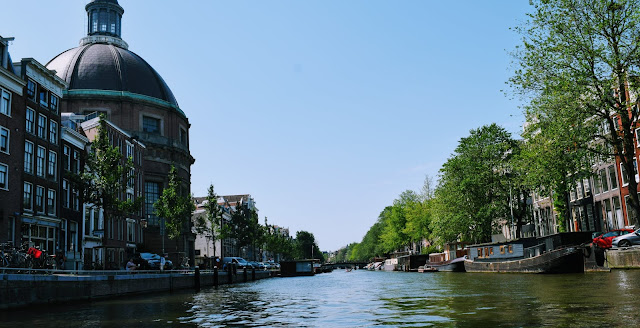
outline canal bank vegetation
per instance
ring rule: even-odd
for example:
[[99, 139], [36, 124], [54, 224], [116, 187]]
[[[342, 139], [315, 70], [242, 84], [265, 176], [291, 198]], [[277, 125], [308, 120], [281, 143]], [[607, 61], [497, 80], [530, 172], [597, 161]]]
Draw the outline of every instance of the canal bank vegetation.
[[387, 206], [380, 214], [377, 221], [369, 230], [360, 243], [351, 244], [337, 252], [337, 261], [366, 261], [376, 257], [385, 257], [391, 254], [404, 252], [428, 254], [440, 251], [443, 245], [448, 242], [460, 241], [474, 243], [490, 241], [493, 233], [498, 232], [500, 221], [511, 220], [517, 224], [523, 224], [526, 205], [526, 194], [519, 181], [520, 173], [512, 166], [513, 158], [519, 154], [521, 142], [513, 139], [505, 129], [495, 124], [490, 124], [471, 131], [469, 136], [461, 139], [454, 153], [440, 169], [438, 183], [434, 189], [432, 177], [426, 177], [421, 192], [408, 190], [401, 193], [391, 206]]
[[440, 170], [433, 197], [419, 199], [423, 212], [416, 217], [412, 210], [416, 204], [411, 191], [405, 191], [389, 207], [385, 208], [360, 243], [351, 244], [338, 252], [338, 256], [347, 260], [367, 260], [397, 252], [431, 252], [423, 246], [458, 241], [476, 243], [489, 242], [493, 234], [501, 233], [510, 239], [522, 237], [521, 226], [533, 222], [527, 204], [534, 194], [539, 198], [550, 197], [557, 217], [551, 230], [558, 232], [593, 229], [581, 226], [572, 217], [571, 195], [593, 187], [597, 194], [600, 182], [594, 168], [602, 164], [618, 167], [616, 172], [629, 196], [627, 202], [628, 224], [637, 224], [640, 211], [637, 174], [637, 149], [640, 91], [640, 47], [636, 46], [640, 33], [640, 0], [532, 0], [527, 20], [513, 29], [521, 38], [523, 44], [512, 51], [515, 72], [508, 82], [514, 95], [523, 98], [526, 123], [521, 140], [516, 140], [503, 128], [493, 123], [470, 131], [470, 135], [460, 140], [456, 149]]

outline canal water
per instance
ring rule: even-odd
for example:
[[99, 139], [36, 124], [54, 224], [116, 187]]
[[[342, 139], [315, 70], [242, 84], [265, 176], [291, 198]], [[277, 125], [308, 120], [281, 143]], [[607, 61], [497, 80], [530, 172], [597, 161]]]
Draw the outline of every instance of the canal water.
[[362, 327], [379, 326], [402, 327], [640, 327], [640, 271], [615, 271], [611, 273], [596, 273], [553, 275], [444, 273], [420, 273], [353, 271], [336, 270], [332, 273], [318, 275], [314, 277], [274, 278], [238, 285], [204, 289], [199, 292], [189, 291], [130, 297], [79, 304], [55, 306], [34, 306], [28, 309], [0, 312], [0, 327], [269, 327]]

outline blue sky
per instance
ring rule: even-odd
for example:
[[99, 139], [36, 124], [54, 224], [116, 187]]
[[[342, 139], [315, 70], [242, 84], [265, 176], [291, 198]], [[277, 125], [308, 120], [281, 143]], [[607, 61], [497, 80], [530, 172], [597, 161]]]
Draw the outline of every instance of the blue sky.
[[[201, 197], [212, 182], [218, 194], [252, 194], [257, 203], [262, 221], [266, 215], [271, 224], [312, 232], [322, 250], [335, 250], [352, 242], [359, 242], [385, 206], [389, 205], [405, 189], [419, 190], [426, 175], [437, 177], [437, 172], [469, 130], [495, 122], [517, 135], [521, 131], [522, 117], [518, 102], [504, 95], [505, 83], [512, 74], [510, 51], [518, 44], [519, 37], [509, 29], [525, 20], [529, 1], [384, 1], [380, 0], [324, 1], [213, 1], [119, 0], [125, 11], [123, 18], [123, 39], [162, 75], [190, 120], [190, 149], [197, 162], [192, 168], [192, 192]], [[0, 36], [17, 38], [9, 47], [14, 61], [30, 56], [45, 64], [57, 54], [76, 45], [86, 33], [85, 0], [34, 0], [0, 20]]]

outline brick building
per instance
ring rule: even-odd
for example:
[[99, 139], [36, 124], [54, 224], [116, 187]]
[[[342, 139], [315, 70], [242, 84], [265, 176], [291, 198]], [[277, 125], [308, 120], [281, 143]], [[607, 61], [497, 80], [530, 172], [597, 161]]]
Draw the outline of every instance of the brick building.
[[8, 51], [9, 43], [14, 38], [4, 38], [0, 35], [0, 243], [10, 241], [15, 243], [19, 242], [19, 235], [16, 236], [16, 227], [19, 227], [22, 199], [22, 178], [24, 138], [24, 124], [25, 102], [23, 94], [26, 83], [20, 76], [16, 74]]
[[68, 84], [61, 106], [63, 112], [86, 115], [97, 112], [106, 114], [108, 120], [133, 138], [141, 141], [147, 147], [142, 162], [145, 172], [144, 185], [145, 203], [143, 214], [149, 226], [144, 231], [147, 250], [160, 253], [163, 244], [172, 245], [171, 252], [185, 252], [190, 259], [194, 258], [194, 235], [187, 229], [176, 244], [161, 236], [161, 220], [153, 214], [153, 205], [168, 182], [167, 176], [171, 165], [175, 165], [184, 184], [183, 195], [190, 195], [190, 167], [195, 162], [190, 153], [188, 135], [190, 124], [185, 114], [179, 106], [171, 90], [159, 74], [141, 57], [128, 49], [128, 44], [121, 38], [123, 9], [116, 0], [93, 0], [85, 6], [88, 17], [87, 36], [82, 39], [79, 46], [63, 52], [48, 62], [47, 68], [55, 70], [58, 76]]

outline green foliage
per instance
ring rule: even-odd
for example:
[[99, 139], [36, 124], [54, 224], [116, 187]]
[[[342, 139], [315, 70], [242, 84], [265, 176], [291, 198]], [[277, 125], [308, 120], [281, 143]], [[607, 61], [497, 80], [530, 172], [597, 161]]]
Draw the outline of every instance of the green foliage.
[[435, 245], [432, 245], [427, 247], [422, 250], [421, 254], [426, 255], [428, 255], [434, 253], [441, 253], [442, 251], [442, 250], [439, 246]]
[[73, 182], [81, 191], [83, 202], [92, 204], [96, 207], [101, 208], [105, 211], [105, 216], [122, 216], [139, 211], [142, 204], [142, 198], [138, 197], [131, 200], [120, 200], [120, 195], [126, 194], [129, 175], [134, 167], [133, 160], [129, 158], [124, 159], [119, 148], [111, 145], [108, 136], [107, 122], [105, 116], [101, 114], [99, 122], [98, 132], [95, 139], [92, 143], [86, 159], [86, 170], [82, 173], [73, 177]]
[[180, 188], [181, 182], [176, 169], [172, 164], [169, 174], [169, 182], [168, 187], [163, 190], [162, 194], [154, 204], [154, 214], [166, 220], [165, 225], [166, 233], [170, 239], [176, 239], [187, 229], [191, 219], [192, 214], [195, 209], [195, 206], [190, 196], [180, 196]]
[[324, 256], [317, 245], [313, 234], [309, 232], [305, 231], [299, 231], [296, 233], [294, 254], [296, 259], [318, 259], [324, 262]]
[[223, 212], [217, 202], [218, 197], [215, 192], [213, 184], [211, 184], [208, 189], [206, 200], [206, 204], [204, 206], [206, 212], [206, 216], [199, 216], [195, 223], [195, 228], [197, 233], [205, 236], [205, 238], [213, 243], [214, 251], [215, 252], [216, 240], [218, 240], [221, 233], [220, 229]]
[[408, 217], [412, 208], [417, 207], [416, 203], [420, 201], [418, 196], [414, 191], [407, 190], [402, 193], [398, 199], [394, 200], [394, 204], [391, 207], [386, 218], [386, 224], [383, 229], [381, 237], [381, 241], [385, 252], [392, 252], [399, 249], [404, 246], [408, 245], [410, 241], [409, 235], [407, 233], [406, 228]]
[[[635, 153], [634, 134], [639, 112], [636, 105], [640, 95], [640, 48], [637, 43], [640, 38], [640, 0], [532, 0], [533, 10], [527, 23], [515, 28], [523, 37], [523, 46], [517, 48], [514, 54], [517, 59], [518, 69], [510, 81], [516, 92], [533, 99], [528, 111], [528, 119], [551, 127], [554, 136], [561, 137], [560, 144], [565, 145], [572, 139], [576, 139], [574, 144], [558, 150], [549, 136], [544, 137], [551, 153], [548, 159], [542, 161], [533, 169], [542, 169], [545, 164], [553, 165], [550, 181], [541, 181], [542, 186], [549, 185], [559, 189], [572, 183], [559, 181], [563, 169], [573, 169], [574, 157], [580, 157], [579, 149], [585, 149], [608, 161], [617, 157], [625, 168], [632, 207], [640, 210], [634, 171]], [[566, 196], [565, 189], [558, 192], [558, 197]], [[536, 147], [544, 147], [545, 143], [538, 143]], [[561, 206], [555, 209], [566, 210]]]
[[265, 231], [264, 242], [266, 250], [272, 252], [276, 254], [280, 254], [283, 259], [292, 259], [294, 256], [294, 243], [291, 237], [277, 232], [267, 223], [267, 219], [265, 217], [265, 225], [266, 229]]
[[510, 210], [510, 174], [509, 159], [517, 144], [507, 131], [495, 124], [491, 124], [471, 131], [470, 136], [461, 139], [452, 157], [441, 167], [439, 184], [435, 192], [436, 198], [433, 203], [435, 215], [431, 226], [439, 244], [456, 241], [486, 242], [490, 241], [491, 235], [496, 229], [497, 220], [509, 218]]
[[237, 206], [231, 217], [231, 222], [227, 226], [228, 230], [223, 230], [225, 237], [232, 238], [236, 240], [238, 247], [242, 247], [259, 245], [263, 242], [265, 233], [264, 229], [259, 223], [258, 215], [254, 208], [249, 209], [247, 204]]

